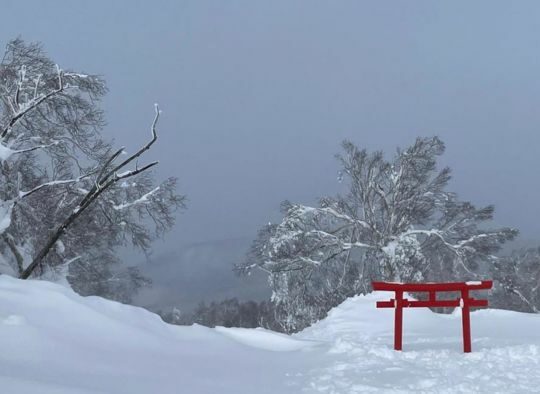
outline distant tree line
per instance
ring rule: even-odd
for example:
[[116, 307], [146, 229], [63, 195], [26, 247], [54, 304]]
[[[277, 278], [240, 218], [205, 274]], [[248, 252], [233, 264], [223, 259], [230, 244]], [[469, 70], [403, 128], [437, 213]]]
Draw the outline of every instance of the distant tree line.
[[193, 312], [183, 314], [179, 309], [174, 308], [170, 311], [162, 311], [158, 312], [164, 321], [172, 324], [183, 325], [199, 324], [209, 327], [223, 326], [224, 327], [237, 327], [252, 328], [261, 327], [277, 331], [282, 331], [281, 326], [277, 320], [275, 315], [276, 311], [275, 306], [272, 302], [268, 301], [254, 302], [256, 301], [240, 301], [236, 298], [231, 298], [220, 301], [213, 301], [208, 304], [203, 302], [196, 307]]

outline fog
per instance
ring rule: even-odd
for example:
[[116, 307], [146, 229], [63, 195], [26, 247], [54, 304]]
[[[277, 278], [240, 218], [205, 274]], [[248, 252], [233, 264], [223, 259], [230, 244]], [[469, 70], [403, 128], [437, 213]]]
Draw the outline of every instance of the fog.
[[[497, 224], [520, 228], [523, 239], [540, 239], [540, 184], [538, 180], [538, 148], [540, 144], [540, 37], [540, 3], [533, 1], [509, 2], [498, 1], [406, 2], [349, 1], [90, 1], [1, 1], [0, 45], [19, 35], [26, 40], [43, 42], [49, 54], [63, 67], [104, 75], [110, 90], [103, 104], [109, 124], [103, 132], [131, 151], [147, 138], [155, 101], [163, 110], [159, 142], [149, 156], [160, 160], [158, 177], [178, 176], [181, 193], [188, 195], [188, 209], [179, 215], [176, 228], [156, 244], [145, 269], [154, 276], [154, 289], [142, 297], [141, 303], [171, 304], [175, 297], [188, 297], [170, 272], [159, 275], [158, 265], [178, 261], [178, 266], [194, 264], [206, 279], [208, 262], [182, 256], [194, 245], [233, 243], [239, 246], [223, 260], [223, 272], [229, 272], [230, 263], [241, 257], [260, 225], [279, 219], [279, 203], [285, 199], [312, 204], [318, 196], [337, 193], [342, 186], [336, 181], [337, 164], [334, 158], [344, 138], [360, 146], [392, 153], [396, 147], [411, 144], [416, 136], [440, 135], [448, 147], [441, 163], [453, 169], [451, 188], [463, 198], [479, 205], [495, 203]], [[127, 261], [146, 263], [144, 255], [125, 252]], [[221, 279], [214, 277], [200, 283], [212, 294], [213, 283]], [[230, 295], [240, 285], [231, 277]]]

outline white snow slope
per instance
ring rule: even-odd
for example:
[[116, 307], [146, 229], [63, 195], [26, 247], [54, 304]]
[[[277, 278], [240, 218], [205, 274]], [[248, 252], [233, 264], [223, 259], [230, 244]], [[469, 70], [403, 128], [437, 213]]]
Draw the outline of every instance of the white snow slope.
[[375, 300], [388, 297], [385, 293], [350, 299], [330, 312], [328, 318], [292, 337], [260, 329], [211, 329], [199, 326], [179, 327], [165, 324], [155, 315], [142, 309], [109, 301], [96, 297], [81, 297], [61, 286], [41, 281], [21, 281], [2, 275], [0, 279], [0, 394], [153, 393], [219, 394], [296, 393], [540, 393], [540, 316], [496, 310], [479, 311], [472, 314], [473, 354], [462, 354], [460, 314], [437, 315], [421, 308], [404, 311], [404, 352], [396, 352], [392, 349], [393, 310], [375, 308]]

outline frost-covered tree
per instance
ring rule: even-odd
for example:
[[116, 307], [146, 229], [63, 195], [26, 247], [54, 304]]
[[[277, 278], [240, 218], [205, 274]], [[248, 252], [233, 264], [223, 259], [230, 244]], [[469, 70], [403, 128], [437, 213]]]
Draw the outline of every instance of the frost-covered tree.
[[193, 320], [189, 320], [189, 318], [183, 314], [179, 308], [175, 307], [168, 311], [163, 311], [161, 310], [156, 313], [162, 318], [162, 320], [170, 324], [181, 325], [190, 325], [194, 323]]
[[490, 303], [493, 307], [528, 312], [540, 313], [540, 248], [528, 248], [514, 251], [511, 255], [498, 259], [490, 269], [490, 274], [495, 280], [495, 284]]
[[174, 209], [183, 206], [183, 197], [176, 194], [174, 177], [156, 186], [151, 170], [157, 163], [140, 164], [144, 155], [157, 141], [156, 126], [160, 115], [157, 105], [149, 141], [131, 155], [122, 148], [116, 149], [100, 135], [104, 124], [103, 113], [98, 104], [107, 90], [104, 81], [97, 76], [60, 69], [45, 53], [40, 44], [28, 44], [17, 38], [8, 43], [0, 65], [0, 271], [25, 279], [30, 277], [68, 278], [73, 287], [87, 294], [119, 294], [118, 298], [127, 299], [126, 290], [146, 283], [134, 269], [121, 270], [116, 252], [120, 246], [131, 244], [144, 250], [149, 249], [151, 241], [174, 225]]
[[274, 302], [281, 306], [283, 323], [289, 331], [301, 328], [324, 315], [327, 310], [350, 295], [369, 292], [371, 280], [411, 281], [428, 280], [475, 279], [478, 267], [484, 263], [491, 263], [496, 259], [493, 255], [504, 242], [515, 237], [518, 231], [507, 228], [495, 229], [488, 227], [494, 211], [492, 206], [477, 208], [468, 202], [459, 201], [455, 194], [445, 190], [451, 175], [448, 168], [437, 170], [437, 158], [444, 153], [444, 144], [439, 138], [417, 138], [413, 145], [404, 150], [398, 149], [392, 160], [386, 160], [382, 152], [369, 152], [358, 148], [350, 142], [343, 142], [343, 154], [337, 155], [342, 167], [339, 178], [347, 182], [349, 192], [343, 196], [321, 198], [319, 206], [313, 207], [287, 202], [283, 204], [283, 219], [280, 224], [263, 227], [248, 256], [247, 261], [240, 269], [247, 270], [258, 267], [269, 273]]

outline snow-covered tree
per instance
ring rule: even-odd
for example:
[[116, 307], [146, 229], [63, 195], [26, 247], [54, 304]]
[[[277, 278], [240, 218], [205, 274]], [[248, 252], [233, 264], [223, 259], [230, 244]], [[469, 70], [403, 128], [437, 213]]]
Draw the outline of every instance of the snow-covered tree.
[[144, 155], [157, 141], [156, 126], [160, 115], [157, 105], [149, 141], [131, 155], [122, 148], [116, 149], [100, 135], [105, 120], [98, 103], [106, 92], [105, 82], [98, 76], [63, 70], [51, 61], [39, 44], [28, 44], [17, 38], [9, 43], [0, 64], [0, 261], [2, 272], [22, 278], [36, 277], [57, 278], [67, 277], [74, 287], [86, 293], [103, 293], [145, 284], [134, 269], [122, 272], [118, 267], [116, 252], [120, 246], [130, 244], [145, 250], [149, 249], [151, 241], [174, 225], [174, 209], [183, 206], [183, 197], [176, 194], [174, 177], [156, 186], [151, 170], [157, 163], [139, 164]]
[[514, 251], [511, 255], [498, 259], [490, 269], [490, 274], [495, 280], [495, 284], [490, 303], [493, 307], [514, 310], [529, 312], [540, 313], [540, 248], [528, 248]]
[[496, 259], [493, 255], [504, 242], [515, 237], [518, 231], [508, 228], [492, 228], [488, 226], [494, 211], [492, 206], [477, 208], [470, 203], [460, 201], [455, 194], [445, 190], [451, 175], [448, 168], [437, 170], [437, 158], [444, 153], [444, 144], [439, 138], [417, 138], [413, 145], [404, 150], [398, 149], [392, 160], [386, 160], [382, 152], [370, 153], [347, 141], [343, 143], [344, 152], [337, 157], [343, 167], [339, 177], [348, 182], [348, 193], [343, 196], [321, 198], [318, 208], [287, 202], [283, 204], [283, 219], [280, 224], [267, 226], [260, 232], [242, 269], [247, 270], [258, 267], [269, 273], [274, 301], [284, 309], [282, 320], [289, 330], [298, 329], [321, 317], [328, 309], [352, 294], [369, 292], [371, 280], [411, 281], [428, 280], [475, 279], [479, 265], [492, 262]]

